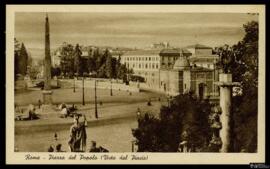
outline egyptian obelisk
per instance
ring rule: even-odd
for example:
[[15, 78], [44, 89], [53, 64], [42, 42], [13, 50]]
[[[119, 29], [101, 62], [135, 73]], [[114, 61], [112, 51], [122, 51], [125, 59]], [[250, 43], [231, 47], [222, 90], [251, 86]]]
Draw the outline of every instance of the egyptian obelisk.
[[49, 21], [48, 16], [46, 13], [45, 26], [45, 52], [44, 69], [44, 82], [43, 99], [43, 103], [46, 105], [52, 104], [52, 99], [51, 82], [51, 63], [50, 46], [50, 40], [49, 25]]

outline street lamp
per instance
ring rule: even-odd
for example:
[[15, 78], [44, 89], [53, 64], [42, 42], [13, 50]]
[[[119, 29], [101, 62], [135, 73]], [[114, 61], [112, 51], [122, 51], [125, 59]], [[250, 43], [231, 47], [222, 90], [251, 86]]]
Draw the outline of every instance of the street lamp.
[[95, 118], [98, 119], [98, 115], [97, 106], [97, 89], [96, 88], [97, 84], [97, 80], [95, 80]]
[[82, 105], [85, 105], [85, 101], [84, 92], [84, 79], [85, 73], [83, 73], [82, 82]]
[[110, 91], [110, 96], [113, 96], [112, 89], [112, 78], [110, 81], [111, 86]]
[[77, 75], [77, 73], [75, 73], [73, 86], [73, 91], [75, 94], [75, 82]]

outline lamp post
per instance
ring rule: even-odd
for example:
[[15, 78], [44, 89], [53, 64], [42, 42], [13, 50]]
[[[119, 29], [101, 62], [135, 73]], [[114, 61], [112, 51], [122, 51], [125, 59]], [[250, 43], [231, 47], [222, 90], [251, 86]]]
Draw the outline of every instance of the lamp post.
[[75, 94], [75, 77], [74, 75], [74, 79], [73, 83], [74, 81], [73, 86], [73, 91]]
[[110, 81], [110, 86], [111, 84], [110, 89], [110, 96], [113, 96], [112, 89], [112, 78]]
[[83, 73], [82, 82], [82, 105], [85, 105], [85, 101], [84, 92], [84, 79], [85, 73]]
[[95, 118], [98, 119], [98, 115], [97, 106], [97, 89], [96, 88], [97, 82], [95, 79]]

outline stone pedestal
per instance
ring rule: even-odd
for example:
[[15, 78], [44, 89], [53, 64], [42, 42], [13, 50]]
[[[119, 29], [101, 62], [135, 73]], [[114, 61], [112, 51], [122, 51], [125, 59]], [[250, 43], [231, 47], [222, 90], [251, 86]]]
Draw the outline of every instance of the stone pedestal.
[[52, 91], [50, 90], [45, 90], [42, 92], [43, 96], [43, 104], [47, 105], [51, 105], [52, 103]]
[[231, 135], [231, 118], [232, 114], [231, 109], [232, 89], [233, 86], [237, 86], [241, 85], [237, 82], [232, 82], [232, 74], [220, 74], [219, 77], [219, 82], [215, 83], [220, 87], [220, 105], [222, 112], [220, 116], [220, 120], [222, 124], [222, 128], [220, 131], [220, 137], [222, 141], [222, 146], [220, 151], [223, 152], [228, 152], [230, 148], [231, 138], [230, 133]]

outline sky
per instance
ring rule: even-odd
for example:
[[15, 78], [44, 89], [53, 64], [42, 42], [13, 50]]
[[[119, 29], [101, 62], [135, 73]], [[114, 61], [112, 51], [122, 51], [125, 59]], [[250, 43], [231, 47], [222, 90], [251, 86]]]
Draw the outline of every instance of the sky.
[[[178, 47], [183, 47], [197, 43], [213, 47], [220, 46], [226, 44], [232, 45], [243, 39], [244, 33], [243, 24], [253, 20], [258, 20], [258, 16], [254, 15], [250, 15], [243, 13], [155, 13], [101, 13], [95, 12], [79, 13], [56, 12], [52, 13], [48, 13], [50, 25], [50, 30], [51, 46], [52, 50], [58, 47], [64, 42], [72, 43], [73, 44], [103, 46], [141, 48], [149, 47], [152, 43], [169, 42], [171, 46]], [[24, 43], [27, 49], [31, 54], [33, 58], [39, 58], [44, 57], [45, 35], [45, 13], [29, 12], [17, 12], [15, 15], [15, 38]]]

